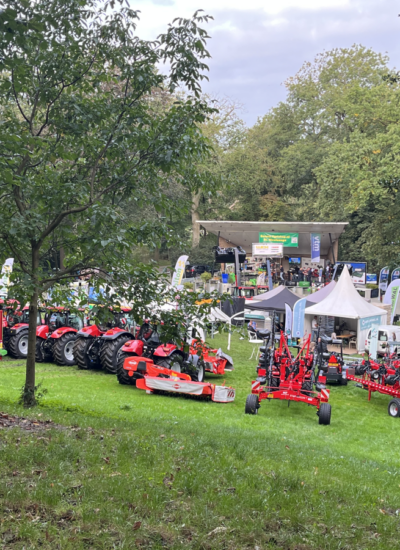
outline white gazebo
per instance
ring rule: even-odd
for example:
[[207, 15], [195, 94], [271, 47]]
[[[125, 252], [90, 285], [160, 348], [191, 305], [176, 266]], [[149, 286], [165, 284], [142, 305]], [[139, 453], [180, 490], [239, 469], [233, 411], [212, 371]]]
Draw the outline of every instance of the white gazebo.
[[365, 348], [365, 340], [369, 329], [374, 325], [385, 325], [387, 322], [387, 312], [380, 308], [367, 302], [358, 292], [355, 288], [348, 271], [347, 267], [345, 266], [337, 284], [326, 298], [318, 303], [305, 309], [306, 319], [306, 329], [311, 330], [311, 321], [314, 316], [325, 316], [338, 318], [348, 320], [349, 328], [357, 332], [357, 350], [362, 353]]

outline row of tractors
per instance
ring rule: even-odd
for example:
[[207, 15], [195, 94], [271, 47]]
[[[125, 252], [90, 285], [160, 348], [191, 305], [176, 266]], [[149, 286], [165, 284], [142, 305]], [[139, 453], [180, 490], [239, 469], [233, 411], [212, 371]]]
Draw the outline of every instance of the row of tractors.
[[[53, 362], [62, 366], [76, 365], [81, 369], [101, 369], [106, 372], [117, 376], [120, 384], [134, 384], [136, 377], [123, 368], [126, 358], [135, 357], [144, 358], [160, 367], [178, 373], [186, 373], [193, 382], [203, 382], [206, 371], [216, 374], [223, 374], [233, 368], [232, 359], [221, 351], [208, 348], [197, 339], [191, 339], [187, 351], [179, 338], [179, 344], [172, 341], [162, 342], [162, 324], [157, 325], [146, 322], [136, 328], [130, 316], [131, 309], [123, 307], [110, 312], [111, 317], [104, 326], [94, 324], [92, 315], [82, 310], [79, 315], [71, 313], [68, 309], [61, 307], [42, 308], [38, 312], [36, 336], [36, 362]], [[3, 319], [3, 344], [8, 353], [15, 358], [24, 359], [28, 353], [29, 307], [24, 307], [21, 311], [12, 300], [2, 305], [5, 313]]]

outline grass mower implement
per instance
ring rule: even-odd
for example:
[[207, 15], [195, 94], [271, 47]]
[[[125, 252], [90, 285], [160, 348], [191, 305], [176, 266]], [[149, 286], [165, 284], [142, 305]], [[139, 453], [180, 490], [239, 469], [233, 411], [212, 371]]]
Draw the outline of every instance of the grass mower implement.
[[78, 333], [74, 345], [74, 356], [78, 367], [82, 369], [101, 368], [105, 371], [115, 375], [117, 371], [117, 361], [122, 347], [129, 341], [135, 339], [134, 335], [130, 331], [129, 314], [132, 309], [123, 307], [112, 311], [113, 318], [104, 326], [99, 326], [92, 324], [82, 328]]
[[280, 334], [279, 348], [275, 349], [274, 333], [268, 335], [261, 350], [263, 354], [258, 367], [258, 378], [252, 382], [252, 392], [247, 398], [245, 408], [245, 414], [257, 414], [260, 407], [260, 401], [267, 399], [277, 399], [288, 401], [288, 407], [291, 401], [302, 402], [316, 407], [319, 418], [319, 424], [329, 425], [331, 418], [331, 406], [328, 402], [330, 392], [314, 374], [314, 357], [310, 350], [311, 335], [309, 336], [299, 351], [297, 356], [293, 357], [289, 349], [284, 332]]
[[132, 384], [150, 394], [155, 393], [171, 393], [195, 396], [208, 398], [216, 402], [226, 403], [234, 401], [235, 397], [235, 392], [234, 388], [223, 386], [218, 386], [210, 383], [193, 381], [189, 375], [185, 373], [179, 373], [170, 369], [161, 366], [154, 363], [152, 359], [145, 357], [127, 357], [124, 362], [123, 368], [127, 371], [127, 376], [132, 379]]

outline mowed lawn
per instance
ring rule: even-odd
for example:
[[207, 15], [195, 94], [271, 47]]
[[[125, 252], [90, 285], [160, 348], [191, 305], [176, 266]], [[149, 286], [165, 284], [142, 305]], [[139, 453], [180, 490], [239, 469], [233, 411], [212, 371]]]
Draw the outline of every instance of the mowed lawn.
[[[233, 335], [231, 354], [235, 362], [235, 371], [219, 378], [237, 389], [236, 402], [226, 405], [186, 398], [151, 395], [131, 387], [120, 386], [115, 377], [104, 373], [46, 364], [37, 366], [37, 379], [48, 391], [39, 408], [28, 412], [16, 404], [24, 379], [24, 363], [4, 360], [0, 363], [0, 411], [41, 420], [51, 420], [61, 426], [33, 433], [19, 428], [0, 428], [0, 549], [103, 549], [125, 548], [234, 550], [239, 549], [395, 549], [400, 545], [400, 420], [387, 415], [388, 396], [374, 395], [369, 403], [366, 392], [350, 384], [346, 387], [331, 386], [332, 422], [330, 426], [319, 426], [315, 408], [298, 403], [263, 402], [258, 416], [244, 415], [244, 405], [255, 371], [256, 360], [249, 361], [252, 346]], [[226, 350], [227, 335], [220, 335], [212, 343]], [[207, 380], [218, 381], [209, 375]]]

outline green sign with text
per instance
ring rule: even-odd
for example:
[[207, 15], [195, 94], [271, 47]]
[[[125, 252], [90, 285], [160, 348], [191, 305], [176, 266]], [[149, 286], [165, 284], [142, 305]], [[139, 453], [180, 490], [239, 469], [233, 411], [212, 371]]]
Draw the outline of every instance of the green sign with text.
[[268, 243], [281, 244], [285, 247], [298, 247], [298, 233], [277, 233], [275, 232], [271, 233], [263, 232], [259, 232], [259, 243]]

